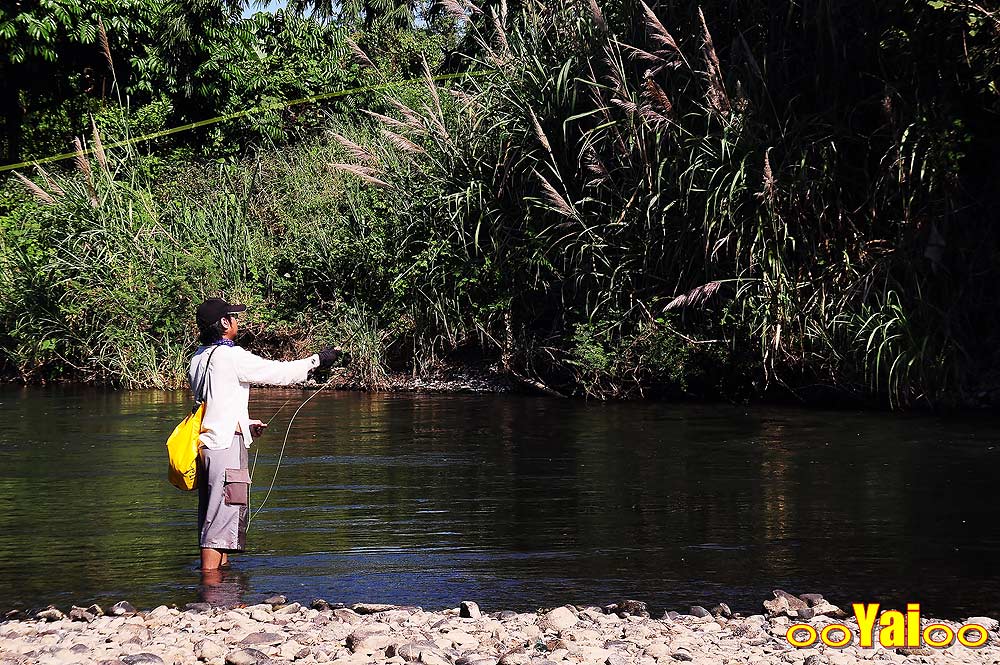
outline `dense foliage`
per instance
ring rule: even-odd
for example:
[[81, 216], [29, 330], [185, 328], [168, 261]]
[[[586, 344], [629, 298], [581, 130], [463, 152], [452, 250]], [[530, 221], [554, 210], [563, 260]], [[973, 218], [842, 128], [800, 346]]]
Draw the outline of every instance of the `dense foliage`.
[[[220, 114], [330, 88], [399, 80], [425, 69], [424, 84], [215, 124], [192, 143], [181, 140], [78, 156], [75, 171], [33, 173], [34, 200], [9, 184], [0, 268], [6, 368], [24, 379], [79, 378], [132, 385], [175, 385], [190, 347], [190, 308], [204, 295], [222, 293], [255, 304], [254, 343], [293, 347], [338, 340], [354, 349], [363, 382], [378, 387], [390, 362], [424, 373], [446, 360], [478, 358], [531, 385], [603, 398], [655, 394], [844, 396], [902, 405], [968, 403], [997, 386], [997, 202], [1000, 18], [972, 2], [722, 3], [565, 2], [295, 5], [293, 11], [244, 19], [222, 4], [177, 1], [170, 12], [187, 17], [189, 29], [156, 33], [132, 65], [127, 83], [150, 100], [134, 112], [106, 99], [90, 109], [117, 139], [141, 125], [193, 120], [198, 109]], [[441, 70], [472, 72], [443, 84], [431, 78]]]

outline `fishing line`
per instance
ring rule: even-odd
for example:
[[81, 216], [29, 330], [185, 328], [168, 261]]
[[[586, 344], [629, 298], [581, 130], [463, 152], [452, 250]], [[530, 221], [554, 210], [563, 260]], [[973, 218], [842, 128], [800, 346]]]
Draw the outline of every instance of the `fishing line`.
[[[258, 508], [248, 517], [247, 526], [247, 531], [253, 519], [262, 510], [273, 489], [283, 456], [292, 425], [299, 412], [307, 404], [328, 386], [332, 383], [334, 376], [332, 373], [325, 383], [310, 396], [297, 408], [289, 422], [280, 450], [273, 477], [268, 489]], [[255, 468], [257, 458], [255, 454], [254, 465]], [[251, 469], [251, 481], [253, 476], [253, 469]], [[259, 455], [259, 447], [257, 452]]]
[[[151, 140], [165, 136], [246, 116], [267, 111], [279, 110], [293, 105], [308, 103], [366, 92], [383, 91], [427, 81], [425, 77], [406, 79], [406, 80], [359, 87], [353, 89], [333, 91], [288, 101], [271, 103], [174, 127], [138, 137], [125, 139], [103, 146], [106, 150]], [[27, 161], [0, 166], [0, 172], [74, 158], [79, 154], [75, 151]], [[476, 70], [478, 71], [447, 74], [430, 77], [430, 81], [443, 81], [468, 76], [479, 76], [490, 73], [495, 70]], [[93, 154], [95, 150], [94, 146], [83, 149], [83, 154]]]
[[[265, 427], [269, 426], [285, 407], [295, 399], [294, 395], [284, 402], [265, 424]], [[252, 480], [260, 450], [259, 445], [258, 445], [255, 451], [254, 459], [250, 470], [251, 480]]]

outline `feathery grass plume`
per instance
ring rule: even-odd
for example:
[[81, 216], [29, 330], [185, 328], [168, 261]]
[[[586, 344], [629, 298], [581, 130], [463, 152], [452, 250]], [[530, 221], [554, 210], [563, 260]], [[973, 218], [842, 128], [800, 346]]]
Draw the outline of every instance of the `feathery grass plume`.
[[651, 77], [647, 77], [644, 82], [644, 95], [651, 105], [654, 104], [659, 107], [662, 112], [668, 115], [672, 113], [673, 109], [672, 103], [665, 92]]
[[437, 113], [438, 116], [443, 118], [443, 113], [439, 94], [437, 89], [437, 85], [433, 78], [433, 74], [430, 69], [429, 63], [427, 62], [426, 57], [422, 57], [422, 70], [428, 90], [434, 103], [434, 109]]
[[671, 50], [683, 58], [684, 57], [675, 39], [658, 18], [651, 8], [643, 1], [639, 1], [645, 16], [644, 22], [652, 39], [661, 46]]
[[606, 33], [607, 31], [607, 25], [602, 12], [596, 0], [588, 0], [588, 5], [593, 18], [597, 26], [601, 32]]
[[446, 88], [446, 91], [451, 95], [464, 107], [479, 106], [479, 101], [476, 97], [456, 88]]
[[[417, 131], [413, 126], [397, 119], [372, 111], [365, 109], [361, 109], [361, 112], [383, 123], [400, 131], [406, 132]], [[427, 132], [422, 126], [419, 131], [422, 135]]]
[[40, 165], [36, 164], [35, 168], [44, 179], [48, 188], [58, 196], [64, 196], [65, 192], [48, 172]]
[[603, 60], [606, 67], [606, 79], [610, 82], [613, 89], [618, 92], [626, 91], [626, 87], [622, 73], [616, 65], [616, 60], [610, 52], [606, 51]]
[[327, 165], [331, 170], [349, 173], [367, 182], [384, 187], [389, 187], [388, 183], [374, 176], [375, 171], [370, 168], [362, 166], [344, 163], [328, 163]]
[[446, 13], [450, 15], [457, 20], [467, 20], [468, 16], [464, 7], [454, 0], [437, 0], [438, 6]]
[[623, 109], [629, 113], [634, 114], [638, 112], [638, 107], [635, 103], [630, 100], [619, 98], [611, 98], [611, 103], [616, 105]]
[[510, 54], [510, 49], [509, 42], [500, 17], [496, 8], [493, 8], [490, 13], [490, 18], [493, 25], [497, 44], [502, 50], [504, 55]]
[[596, 152], [596, 150], [591, 145], [584, 154], [583, 161], [584, 168], [593, 175], [598, 176], [601, 181], [605, 181], [610, 175], [607, 168]]
[[662, 63], [666, 61], [661, 56], [654, 54], [632, 45], [614, 39], [614, 44], [630, 54], [633, 60], [644, 61], [654, 63]]
[[655, 130], [660, 130], [666, 125], [670, 125], [670, 119], [647, 105], [640, 107], [638, 111], [640, 116], [645, 122], [648, 125]]
[[90, 163], [79, 137], [74, 137], [74, 142], [75, 156], [74, 161], [78, 170], [83, 173], [88, 182], [92, 182], [92, 171]]
[[434, 81], [433, 76], [426, 58], [422, 58], [422, 63], [424, 76], [427, 87], [434, 105], [433, 109], [428, 108], [425, 104], [424, 108], [427, 112], [427, 116], [443, 138], [450, 140], [450, 136], [444, 123], [444, 116], [436, 82]]
[[458, 20], [468, 20], [470, 14], [481, 13], [481, 10], [470, 2], [465, 2], [458, 0], [438, 0], [439, 6], [446, 12]]
[[533, 109], [528, 108], [534, 130], [537, 138], [544, 148], [551, 154], [552, 150], [550, 143], [542, 128], [538, 119]]
[[698, 7], [698, 14], [702, 28], [702, 48], [706, 66], [706, 72], [708, 79], [708, 90], [707, 95], [710, 106], [722, 115], [730, 112], [731, 106], [723, 83], [720, 64], [702, 9]]
[[422, 133], [426, 133], [427, 129], [421, 117], [409, 107], [392, 97], [388, 97], [387, 101], [403, 116], [405, 124], [414, 130]]
[[763, 171], [763, 190], [759, 195], [772, 205], [775, 203], [777, 196], [776, 184], [769, 159], [769, 155], [771, 148], [769, 147], [765, 152], [765, 157]]
[[55, 203], [55, 199], [47, 192], [31, 180], [14, 170], [14, 175], [18, 178], [33, 195], [37, 200], [50, 205]]
[[90, 163], [79, 137], [74, 137], [75, 156], [74, 161], [78, 169], [84, 175], [90, 202], [93, 207], [97, 207], [99, 202], [94, 184], [93, 175]]
[[108, 62], [109, 68], [113, 71], [114, 67], [108, 39], [104, 24], [102, 19], [98, 16], [97, 23], [97, 31], [98, 41], [103, 54]]
[[545, 177], [536, 170], [533, 172], [542, 188], [544, 194], [543, 199], [549, 203], [551, 208], [567, 217], [578, 219], [577, 213], [564, 197], [557, 191]]
[[684, 294], [673, 298], [664, 308], [665, 311], [682, 307], [693, 306], [699, 306], [703, 304], [714, 294], [718, 291], [722, 283], [721, 281], [713, 281], [697, 287]]
[[377, 68], [367, 55], [353, 39], [347, 38], [346, 42], [356, 62], [361, 65], [369, 68], [377, 70]]
[[414, 154], [425, 154], [426, 152], [423, 148], [412, 141], [400, 135], [395, 133], [388, 129], [383, 128], [380, 131], [394, 146], [404, 152]]
[[94, 119], [92, 115], [91, 117], [93, 138], [94, 142], [94, 153], [99, 165], [103, 170], [107, 171], [107, 160], [103, 145], [100, 138], [99, 132]]
[[347, 150], [348, 154], [359, 162], [369, 163], [373, 163], [377, 162], [376, 158], [367, 150], [363, 147], [338, 133], [333, 134], [336, 141]]

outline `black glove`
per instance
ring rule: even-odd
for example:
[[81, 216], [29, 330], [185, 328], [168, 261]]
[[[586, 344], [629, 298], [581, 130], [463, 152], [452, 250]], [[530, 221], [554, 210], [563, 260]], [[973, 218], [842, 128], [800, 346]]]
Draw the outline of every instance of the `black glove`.
[[325, 348], [318, 353], [319, 359], [318, 369], [327, 369], [333, 366], [340, 358], [343, 354], [339, 347], [335, 348]]

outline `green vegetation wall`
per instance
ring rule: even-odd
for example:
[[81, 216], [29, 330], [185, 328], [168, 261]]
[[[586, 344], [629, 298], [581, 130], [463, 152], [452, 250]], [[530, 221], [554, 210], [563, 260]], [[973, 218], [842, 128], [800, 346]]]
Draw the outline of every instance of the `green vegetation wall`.
[[[62, 376], [139, 385], [177, 382], [191, 339], [185, 312], [204, 294], [232, 293], [257, 305], [256, 338], [289, 351], [325, 340], [354, 346], [363, 382], [379, 386], [388, 364], [424, 373], [444, 362], [483, 362], [535, 386], [600, 397], [691, 394], [741, 397], [781, 393], [816, 399], [839, 397], [903, 405], [967, 403], [1000, 398], [997, 345], [997, 208], [1000, 22], [976, 4], [940, 2], [744, 3], [489, 2], [480, 6], [461, 0], [429, 6], [414, 28], [404, 11], [365, 28], [365, 9], [316, 24], [359, 30], [340, 56], [356, 81], [390, 81], [426, 67], [424, 83], [345, 102], [300, 130], [274, 135], [274, 146], [240, 152], [221, 166], [198, 157], [149, 165], [162, 152], [108, 151], [106, 167], [63, 174], [34, 174], [35, 202], [14, 198], [3, 224], [7, 370], [29, 380]], [[96, 248], [123, 263], [113, 280], [92, 262], [76, 261]], [[144, 305], [150, 319], [110, 333], [106, 322]], [[411, 58], [384, 57], [388, 30], [399, 36]], [[96, 349], [128, 349], [128, 358], [110, 362]], [[435, 84], [432, 75], [468, 71], [471, 76]], [[122, 309], [118, 289], [128, 282], [133, 299]]]

